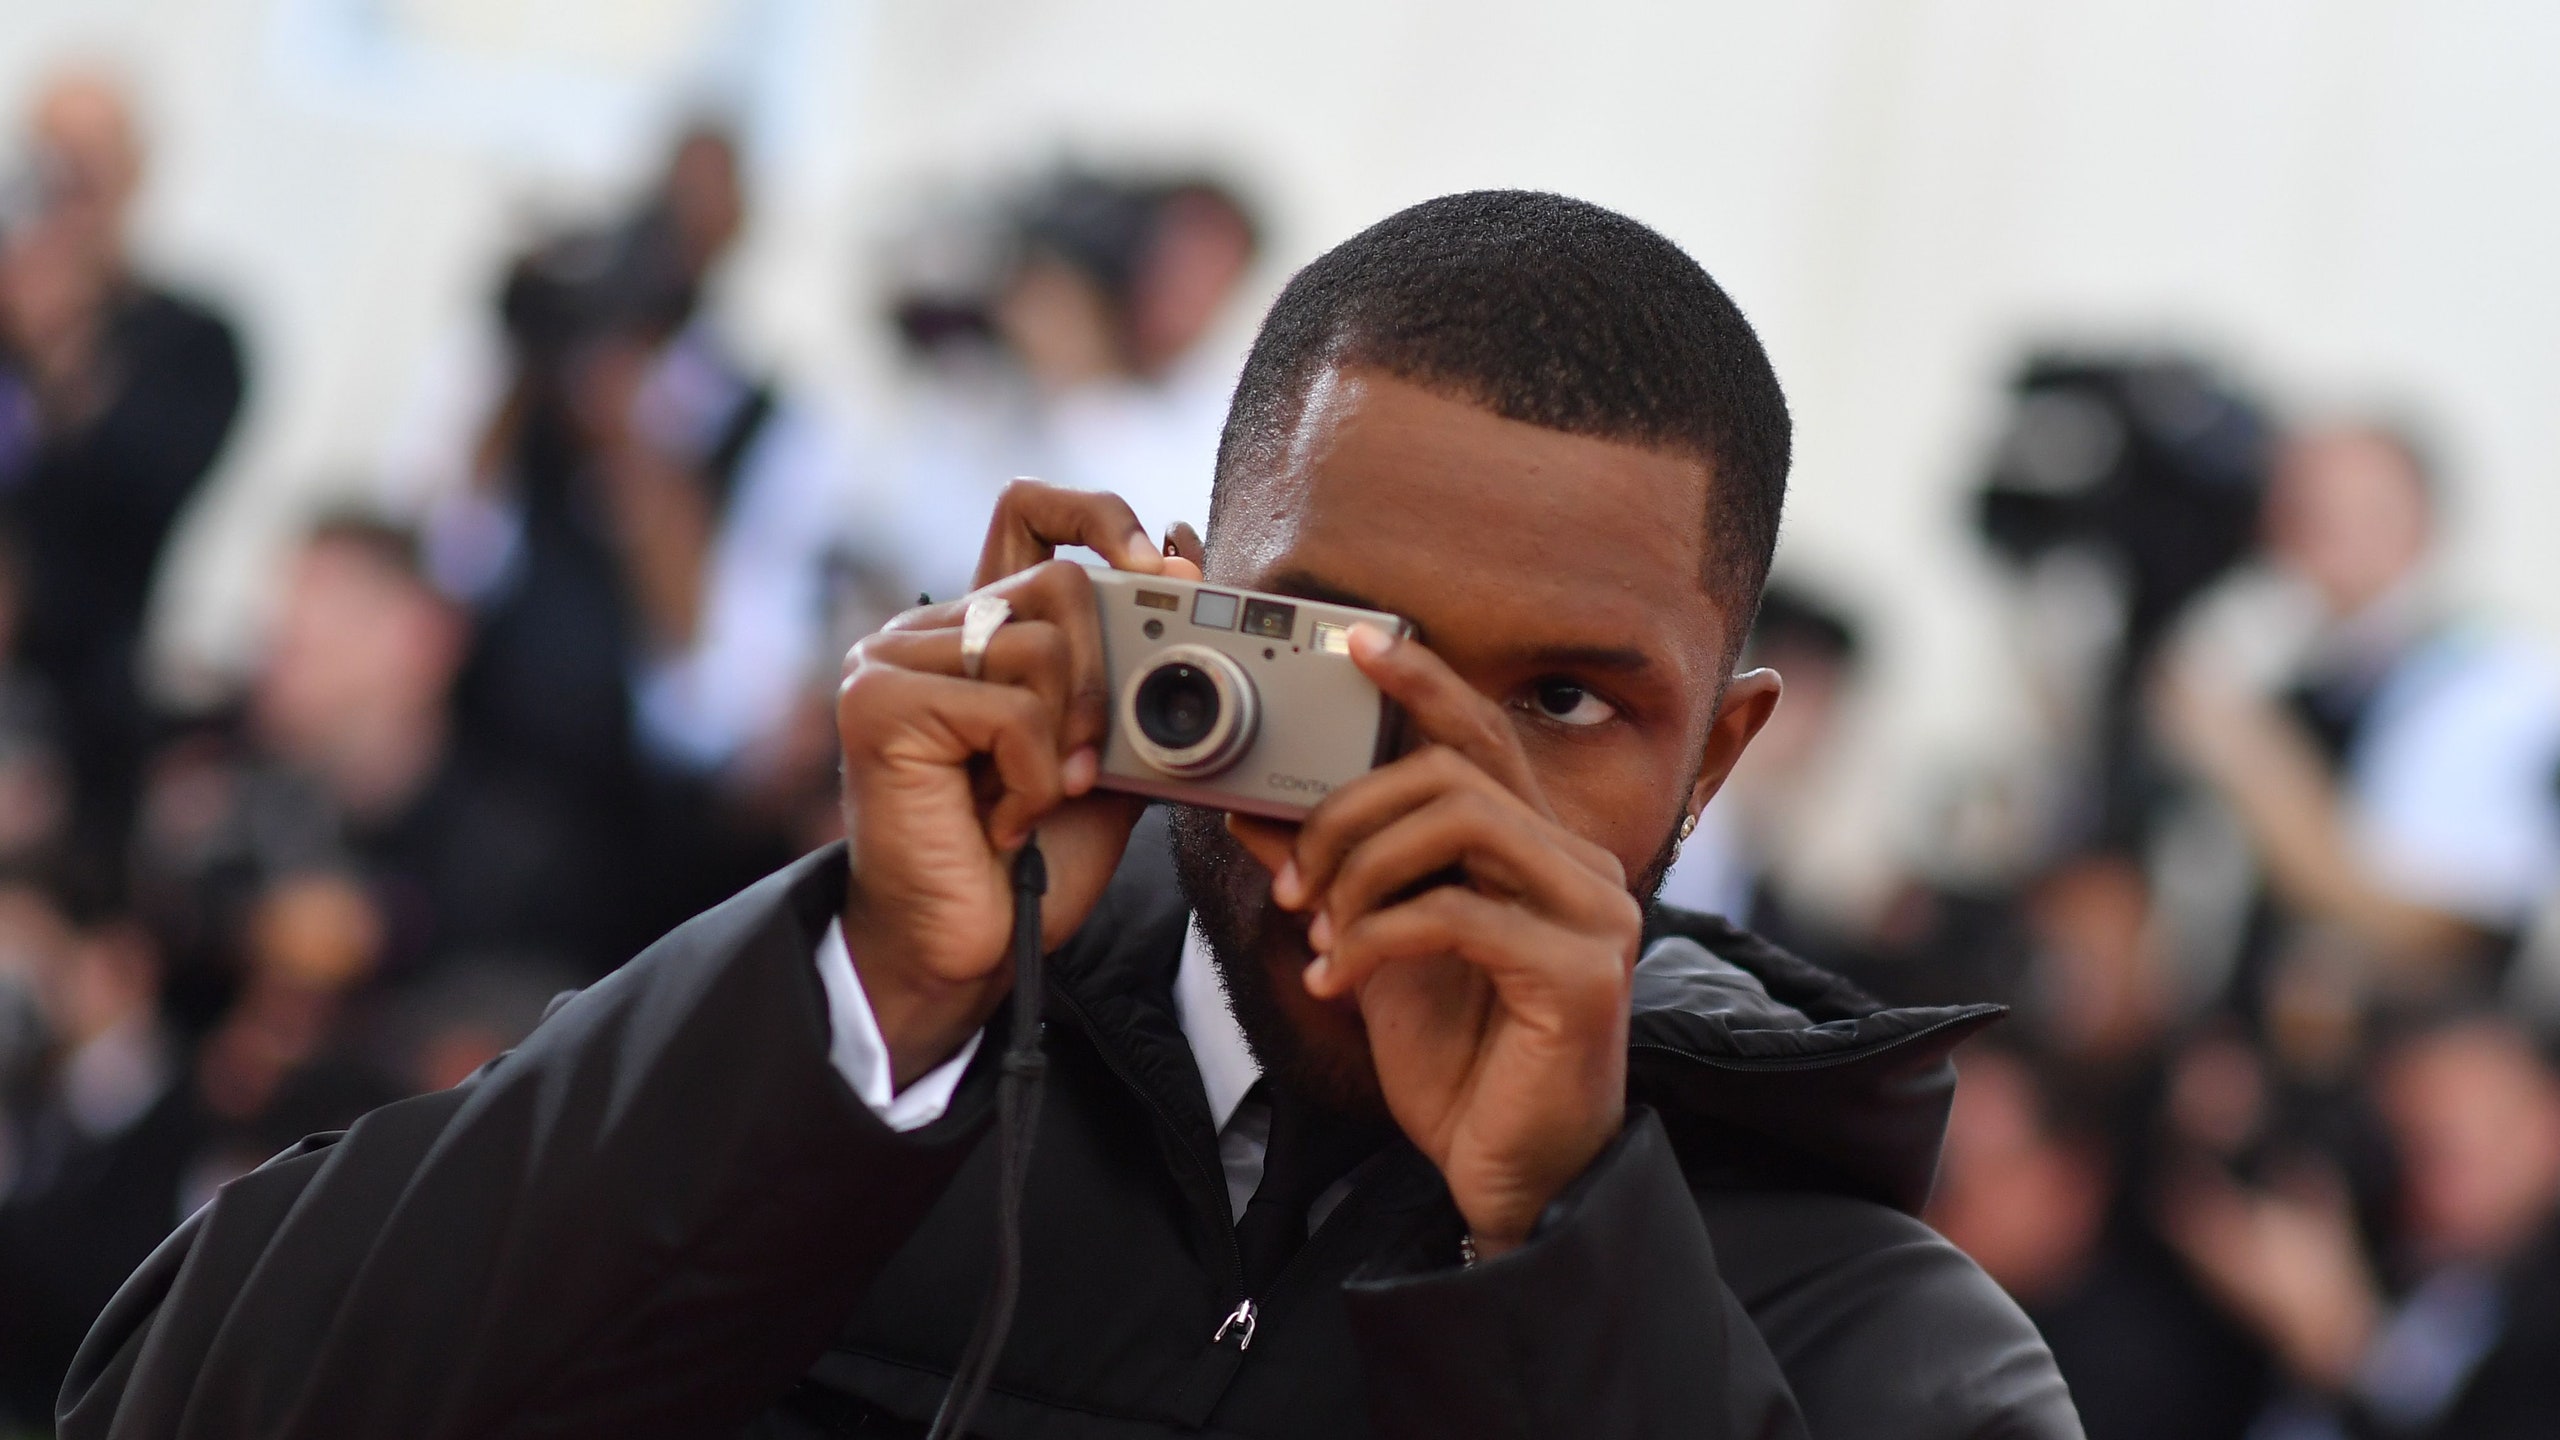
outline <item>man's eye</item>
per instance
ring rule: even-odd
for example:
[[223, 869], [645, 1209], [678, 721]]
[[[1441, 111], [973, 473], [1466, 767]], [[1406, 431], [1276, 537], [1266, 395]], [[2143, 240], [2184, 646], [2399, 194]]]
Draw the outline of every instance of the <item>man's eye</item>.
[[1541, 715], [1559, 723], [1575, 726], [1589, 726], [1602, 724], [1616, 716], [1615, 708], [1583, 686], [1569, 681], [1553, 680], [1538, 682], [1534, 689], [1535, 704]]

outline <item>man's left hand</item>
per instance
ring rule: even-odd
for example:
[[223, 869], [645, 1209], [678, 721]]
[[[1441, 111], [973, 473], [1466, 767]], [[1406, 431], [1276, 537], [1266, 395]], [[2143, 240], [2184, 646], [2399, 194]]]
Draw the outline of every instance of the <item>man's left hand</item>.
[[[1312, 910], [1306, 989], [1319, 999], [1353, 998], [1363, 1015], [1382, 1092], [1395, 1121], [1441, 1171], [1482, 1255], [1492, 1257], [1523, 1244], [1541, 1212], [1609, 1143], [1623, 1123], [1629, 995], [1643, 921], [1617, 856], [1564, 826], [1544, 798], [1510, 717], [1423, 646], [1362, 626], [1353, 631], [1352, 656], [1428, 743], [1339, 788], [1308, 816], [1273, 881], [1274, 901], [1291, 910]], [[1465, 882], [1414, 888], [1445, 872]]]

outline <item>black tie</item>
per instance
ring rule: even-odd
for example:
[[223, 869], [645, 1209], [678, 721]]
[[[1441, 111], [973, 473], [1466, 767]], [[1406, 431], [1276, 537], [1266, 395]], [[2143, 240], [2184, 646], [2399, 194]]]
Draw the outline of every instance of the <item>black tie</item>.
[[1351, 1120], [1300, 1101], [1265, 1082], [1257, 1082], [1256, 1092], [1270, 1099], [1271, 1115], [1262, 1178], [1235, 1229], [1243, 1264], [1245, 1294], [1261, 1296], [1307, 1238], [1309, 1212], [1315, 1200], [1384, 1142], [1383, 1127]]

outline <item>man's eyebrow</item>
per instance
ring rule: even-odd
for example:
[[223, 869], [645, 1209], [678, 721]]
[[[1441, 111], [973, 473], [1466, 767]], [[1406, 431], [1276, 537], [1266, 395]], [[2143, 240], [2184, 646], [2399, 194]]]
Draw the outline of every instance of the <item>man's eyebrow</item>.
[[1270, 579], [1262, 588], [1268, 592], [1301, 599], [1385, 612], [1389, 609], [1373, 599], [1342, 586], [1330, 582], [1308, 571], [1292, 569]]
[[1640, 649], [1628, 647], [1577, 645], [1543, 646], [1532, 650], [1524, 657], [1535, 666], [1563, 670], [1601, 671], [1623, 674], [1639, 673], [1655, 668], [1652, 656]]
[[[1656, 668], [1652, 654], [1638, 647], [1576, 644], [1558, 644], [1533, 647], [1518, 657], [1533, 667], [1565, 671], [1591, 671], [1629, 675], [1639, 674]], [[1305, 570], [1290, 570], [1269, 579], [1264, 588], [1269, 592], [1297, 598], [1392, 613], [1390, 608], [1367, 596]], [[1429, 639], [1416, 623], [1416, 637], [1428, 645]]]

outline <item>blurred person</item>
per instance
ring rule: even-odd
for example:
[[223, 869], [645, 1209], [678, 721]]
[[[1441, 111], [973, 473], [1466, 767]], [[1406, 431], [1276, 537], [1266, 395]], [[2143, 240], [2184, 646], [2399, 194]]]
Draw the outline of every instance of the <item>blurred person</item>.
[[[1010, 488], [987, 529], [981, 592], [913, 611], [858, 646], [837, 706], [849, 835], [690, 924], [562, 1007], [514, 1053], [455, 1089], [392, 1106], [236, 1181], [118, 1298], [65, 1386], [63, 1435], [633, 1435], [915, 1433], [965, 1353], [989, 1275], [997, 1073], [983, 1031], [1012, 1005], [1040, 1007], [1047, 1072], [1014, 1324], [979, 1433], [2072, 1438], [2080, 1432], [2047, 1353], [2012, 1303], [1920, 1221], [1952, 1080], [1945, 1055], [1995, 1010], [1894, 1011], [1724, 922], [1656, 908], [1671, 935], [1645, 945], [1646, 905], [1684, 830], [1770, 712], [1776, 677], [1733, 673], [1778, 533], [1792, 425], [1757, 335], [1697, 262], [1636, 221], [1559, 195], [1478, 191], [1414, 205], [1328, 251], [1288, 285], [1265, 322], [1232, 404], [1206, 543], [1169, 558], [1116, 496], [1027, 483]], [[1416, 637], [1354, 628], [1348, 658], [1410, 717], [1415, 743], [1289, 827], [1094, 790], [1100, 661], [1089, 571], [1052, 557], [1073, 544], [1134, 573], [1357, 597], [1415, 620]], [[1012, 861], [1036, 827], [1047, 899], [1023, 938], [1054, 952], [1041, 995], [1011, 996]]]
[[[865, 556], [905, 574], [908, 590], [947, 595], [964, 591], [974, 564], [972, 517], [986, 513], [1004, 476], [1037, 475], [1056, 484], [1121, 493], [1153, 533], [1204, 520], [1211, 472], [1237, 357], [1214, 341], [1260, 253], [1259, 227], [1248, 206], [1229, 184], [1208, 176], [1162, 177], [1069, 170], [1040, 178], [983, 225], [1001, 232], [991, 276], [972, 278], [959, 295], [901, 299], [898, 316], [911, 344], [934, 360], [889, 443], [871, 498]], [[1002, 364], [954, 364], [944, 352], [963, 347], [981, 361], [990, 345]], [[938, 236], [940, 249], [967, 242]]]
[[2125, 1084], [2157, 1062], [2178, 1012], [2172, 982], [2153, 919], [2151, 889], [2143, 868], [2132, 857], [2098, 851], [2058, 864], [2029, 889], [2024, 908], [2034, 944], [2025, 997], [2032, 1021], [2054, 1049], [2091, 1074]]
[[541, 773], [476, 744], [456, 724], [453, 693], [469, 642], [468, 618], [426, 579], [410, 532], [362, 515], [342, 512], [317, 521], [286, 569], [282, 602], [241, 716], [176, 743], [156, 762], [138, 855], [171, 933], [193, 940], [195, 965], [231, 975], [267, 888], [282, 877], [325, 873], [357, 887], [380, 935], [367, 966], [398, 980], [464, 951], [511, 947], [550, 954], [593, 975], [607, 967], [621, 931], [610, 913], [619, 892], [597, 864], [570, 801]]
[[2236, 620], [2208, 615], [2165, 666], [2154, 716], [2174, 755], [2228, 805], [2253, 850], [2266, 890], [2232, 984], [2236, 1003], [2273, 1036], [2288, 1061], [2333, 1072], [2354, 1049], [2354, 1019], [2373, 991], [2483, 992], [2496, 983], [2529, 915], [2560, 878], [2560, 677], [2540, 649], [2450, 609], [2432, 571], [2441, 485], [2415, 440], [2381, 422], [2353, 421], [2308, 429], [2285, 443], [2267, 499], [2263, 525], [2266, 556], [2308, 615], [2309, 636], [2290, 665], [2247, 654], [2280, 650], [2280, 642], [2242, 640]]
[[373, 893], [355, 876], [321, 869], [278, 875], [266, 882], [251, 902], [241, 944], [239, 984], [226, 1011], [197, 1049], [193, 1075], [208, 1132], [186, 1175], [186, 1209], [192, 1211], [225, 1185], [303, 1135], [345, 1127], [368, 1110], [409, 1093], [382, 1058], [368, 1052], [366, 1026], [357, 1012], [381, 967], [387, 940], [385, 918]]
[[238, 339], [221, 315], [140, 275], [125, 245], [129, 211], [144, 170], [144, 149], [128, 98], [114, 78], [74, 69], [44, 83], [30, 112], [15, 203], [0, 204], [0, 499], [24, 542], [25, 656], [50, 684], [62, 709], [86, 843], [109, 868], [117, 862], [148, 724], [137, 669], [149, 597], [174, 525], [220, 455], [241, 406], [246, 379]]
[[500, 298], [504, 353], [473, 356], [462, 374], [437, 378], [389, 460], [400, 502], [426, 515], [432, 573], [480, 615], [484, 632], [466, 687], [473, 721], [502, 743], [609, 790], [625, 788], [633, 766], [686, 777], [715, 775], [782, 727], [802, 689], [832, 672], [822, 640], [827, 558], [843, 547], [852, 465], [827, 423], [738, 359], [703, 301], [743, 224], [746, 206], [735, 143], [723, 128], [701, 123], [682, 133], [661, 175], [633, 214], [605, 230], [572, 233], [539, 246], [512, 266]]
[[1747, 663], [1770, 668], [1787, 677], [1786, 697], [1732, 778], [1705, 812], [1664, 881], [1661, 899], [1687, 908], [1727, 916], [1809, 957], [1833, 961], [1861, 927], [1856, 920], [1806, 896], [1802, 862], [1791, 865], [1790, 841], [1803, 822], [1805, 793], [1832, 760], [1841, 717], [1860, 672], [1862, 639], [1850, 618], [1828, 602], [1782, 579], [1771, 583], [1754, 621]]
[[516, 1047], [546, 1018], [552, 1006], [576, 985], [577, 977], [534, 956], [491, 952], [462, 956], [430, 976], [391, 995], [379, 1028], [398, 1057], [394, 1075], [404, 1094], [425, 1094], [454, 1087]]
[[2170, 1252], [2123, 1198], [2140, 1162], [2106, 1101], [2046, 1052], [2004, 1044], [1976, 1044], [1962, 1058], [1939, 1176], [1925, 1218], [2019, 1301], [2050, 1346], [2090, 1440], [2130, 1440], [2174, 1436], [2184, 1440], [2239, 1440], [2265, 1403], [2267, 1361], [2250, 1334], [2219, 1314], [2180, 1272]]
[[2260, 1187], [2238, 1185], [2207, 1169], [2186, 1175], [2168, 1197], [2168, 1230], [2190, 1263], [2235, 1315], [2263, 1336], [2297, 1387], [2253, 1432], [2277, 1440], [2495, 1439], [2560, 1434], [2560, 1080], [2531, 1038], [2503, 1017], [2470, 1012], [2421, 1025], [2387, 1048], [2372, 1083], [2401, 1167], [2397, 1240], [2378, 1275], [2338, 1177], [2320, 1168], [2301, 1169]]
[[161, 955], [148, 931], [98, 896], [78, 897], [66, 906], [41, 889], [14, 883], [0, 890], [0, 951], [32, 994], [42, 1037], [41, 1064], [0, 1107], [0, 1295], [0, 1422], [43, 1427], [77, 1342], [131, 1266], [148, 1254], [180, 1219], [185, 1177], [203, 1131], [187, 1080], [185, 1046], [160, 1015]]
[[2085, 351], [2075, 348], [2031, 351], [2009, 381], [2010, 403], [1974, 498], [1976, 532], [2011, 576], [2009, 625], [2045, 735], [2013, 756], [2026, 764], [2007, 781], [2019, 794], [1967, 796], [1961, 803], [1993, 822], [2004, 861], [2034, 868], [2054, 849], [2145, 851], [2175, 798], [2144, 731], [2141, 696], [2157, 655], [2198, 600], [2253, 553], [2274, 441], [2273, 427], [2246, 385], [2207, 358], [2173, 351]]
[[51, 684], [24, 656], [25, 585], [28, 568], [23, 546], [14, 532], [0, 525], [0, 870], [26, 872], [61, 862], [70, 830], [74, 798], [61, 709]]

